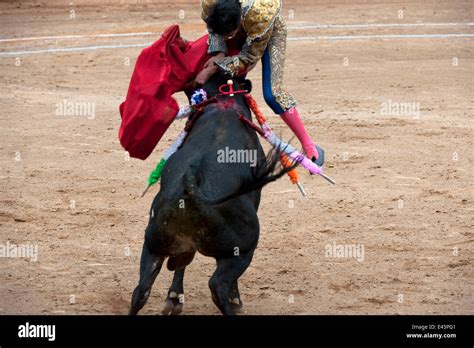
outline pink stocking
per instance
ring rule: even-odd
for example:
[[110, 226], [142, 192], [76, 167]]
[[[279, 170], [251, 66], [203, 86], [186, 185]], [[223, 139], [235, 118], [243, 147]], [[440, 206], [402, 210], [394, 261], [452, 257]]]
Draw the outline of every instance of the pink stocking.
[[296, 108], [293, 108], [286, 111], [280, 115], [284, 121], [293, 132], [300, 142], [308, 158], [311, 159], [313, 158], [318, 159], [319, 155], [315, 146], [313, 142], [307, 132]]

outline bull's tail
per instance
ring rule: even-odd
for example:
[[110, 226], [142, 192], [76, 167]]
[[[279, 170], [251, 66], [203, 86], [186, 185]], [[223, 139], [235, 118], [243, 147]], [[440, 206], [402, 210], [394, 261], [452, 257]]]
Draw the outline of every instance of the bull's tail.
[[197, 203], [203, 203], [209, 205], [214, 205], [223, 203], [229, 200], [251, 192], [262, 188], [266, 185], [277, 180], [295, 168], [299, 163], [295, 163], [289, 167], [279, 166], [281, 150], [277, 148], [272, 150], [265, 158], [265, 163], [258, 167], [256, 175], [252, 179], [244, 181], [236, 191], [228, 194], [223, 197], [216, 199], [212, 199], [208, 197], [201, 191], [197, 185], [196, 177], [191, 169], [187, 171], [184, 176], [184, 182], [185, 192], [196, 200]]

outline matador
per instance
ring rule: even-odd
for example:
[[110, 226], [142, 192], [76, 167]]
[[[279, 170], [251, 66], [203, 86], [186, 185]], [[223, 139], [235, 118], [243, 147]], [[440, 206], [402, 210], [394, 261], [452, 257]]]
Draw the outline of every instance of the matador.
[[[220, 69], [232, 76], [239, 75], [244, 75], [250, 70], [261, 60], [262, 64], [262, 82], [264, 99], [270, 108], [279, 115], [296, 136], [300, 142], [307, 156], [320, 166], [324, 165], [324, 151], [312, 141], [305, 128], [296, 107], [297, 103], [292, 95], [284, 89], [283, 84], [287, 35], [287, 27], [282, 15], [282, 0], [201, 0], [201, 15], [207, 26], [208, 32], [208, 53], [213, 56], [204, 66], [203, 70], [197, 76], [196, 81], [203, 84], [215, 73]], [[239, 54], [232, 56], [227, 56], [227, 41], [242, 38], [242, 47]]]

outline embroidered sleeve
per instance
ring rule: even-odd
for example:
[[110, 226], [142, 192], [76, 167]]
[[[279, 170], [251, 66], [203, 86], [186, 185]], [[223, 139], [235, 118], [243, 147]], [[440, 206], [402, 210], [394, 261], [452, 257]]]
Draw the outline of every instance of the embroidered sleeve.
[[219, 68], [227, 74], [233, 77], [233, 76], [237, 74], [240, 69], [240, 61], [239, 56], [229, 56], [231, 57], [226, 57], [215, 63]]
[[255, 65], [260, 60], [264, 53], [265, 49], [266, 49], [271, 38], [273, 32], [273, 28], [270, 29], [272, 30], [268, 30], [265, 35], [255, 40], [247, 39], [245, 43], [239, 56], [241, 70], [251, 66]]
[[254, 65], [260, 60], [263, 55], [265, 50], [272, 35], [272, 31], [268, 31], [265, 35], [257, 40], [252, 41], [248, 40], [246, 41], [240, 54], [235, 56], [226, 57], [217, 62], [218, 67], [228, 74], [233, 76], [239, 73], [239, 71], [245, 70]]
[[225, 54], [227, 53], [227, 46], [224, 37], [220, 35], [216, 34], [211, 34], [211, 32], [208, 36], [208, 46], [209, 44], [208, 53], [211, 54], [221, 52]]

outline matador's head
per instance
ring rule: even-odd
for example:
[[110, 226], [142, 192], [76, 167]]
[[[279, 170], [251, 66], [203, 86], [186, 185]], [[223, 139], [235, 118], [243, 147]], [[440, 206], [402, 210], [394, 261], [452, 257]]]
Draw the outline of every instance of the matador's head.
[[242, 12], [240, 0], [217, 0], [209, 9], [208, 16], [205, 21], [209, 32], [230, 38], [236, 35], [240, 27]]

